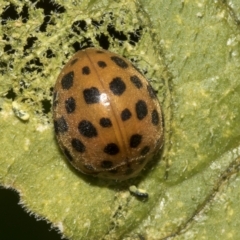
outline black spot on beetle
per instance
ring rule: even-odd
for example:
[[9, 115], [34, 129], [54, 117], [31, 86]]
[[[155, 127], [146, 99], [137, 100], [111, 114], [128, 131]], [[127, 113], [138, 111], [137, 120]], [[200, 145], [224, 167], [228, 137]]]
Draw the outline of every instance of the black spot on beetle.
[[58, 119], [54, 121], [54, 126], [55, 132], [56, 134], [61, 133], [67, 132], [68, 130], [68, 126], [66, 120], [65, 121], [64, 117], [62, 117], [58, 118]]
[[109, 84], [110, 89], [113, 93], [113, 94], [118, 96], [122, 95], [125, 90], [126, 90], [126, 86], [124, 82], [120, 77], [115, 77], [117, 78], [113, 78], [113, 79]]
[[104, 68], [108, 65], [103, 61], [98, 61], [97, 63], [100, 68]]
[[143, 86], [141, 81], [138, 76], [134, 75], [130, 77], [131, 82], [136, 86], [134, 87], [137, 87], [139, 89]]
[[85, 75], [89, 75], [91, 72], [89, 67], [88, 66], [84, 66], [82, 69], [82, 74]]
[[150, 96], [152, 99], [156, 98], [156, 95], [154, 90], [151, 85], [148, 85], [147, 88], [148, 91]]
[[144, 156], [150, 151], [150, 147], [148, 146], [144, 146], [146, 147], [143, 147], [140, 153], [143, 157]]
[[115, 155], [119, 153], [119, 149], [118, 146], [114, 143], [110, 143], [106, 145], [104, 149], [104, 152], [110, 155]]
[[90, 87], [92, 88], [84, 89], [83, 94], [85, 101], [87, 104], [91, 104], [98, 103], [100, 100], [100, 94], [99, 90], [95, 87]]
[[112, 125], [112, 123], [110, 119], [108, 118], [101, 118], [99, 122], [100, 125], [105, 128], [113, 126]]
[[156, 110], [155, 108], [152, 112], [152, 124], [156, 126], [157, 124], [158, 126], [159, 120], [159, 116], [157, 111]]
[[125, 121], [131, 118], [132, 115], [129, 109], [128, 108], [124, 109], [121, 113], [121, 118], [124, 122]]
[[121, 68], [124, 69], [128, 68], [128, 65], [126, 61], [121, 58], [117, 56], [112, 56], [111, 59], [113, 62]]
[[135, 134], [131, 136], [130, 141], [130, 146], [131, 148], [135, 148], [139, 146], [141, 144], [142, 136], [143, 135]]
[[68, 149], [66, 147], [63, 151], [65, 155], [69, 161], [73, 161], [73, 158], [70, 153]]
[[73, 85], [74, 76], [74, 72], [72, 71], [68, 73], [63, 76], [61, 82], [62, 88], [65, 90], [69, 90]]
[[81, 153], [85, 152], [86, 149], [84, 145], [79, 139], [73, 138], [71, 142], [73, 148], [77, 151]]
[[107, 168], [111, 168], [113, 166], [113, 162], [108, 160], [105, 160], [101, 162], [101, 167], [106, 169]]
[[55, 109], [58, 103], [57, 96], [58, 94], [56, 90], [53, 94], [53, 106]]
[[146, 102], [142, 100], [139, 100], [136, 104], [135, 108], [137, 116], [138, 119], [141, 120], [148, 114], [148, 110]]
[[83, 166], [88, 170], [91, 171], [95, 171], [94, 167], [92, 165], [88, 164], [84, 164]]
[[68, 114], [73, 113], [75, 111], [76, 105], [75, 99], [72, 97], [71, 97], [66, 100], [65, 101], [65, 108]]
[[96, 137], [98, 134], [96, 129], [91, 122], [86, 120], [83, 120], [79, 123], [78, 128], [78, 129], [80, 133], [81, 134], [86, 137], [91, 138]]

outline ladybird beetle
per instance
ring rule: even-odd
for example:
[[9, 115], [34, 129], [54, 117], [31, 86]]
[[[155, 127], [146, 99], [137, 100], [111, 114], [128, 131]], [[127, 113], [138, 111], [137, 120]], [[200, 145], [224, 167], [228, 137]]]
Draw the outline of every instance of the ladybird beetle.
[[55, 84], [53, 95], [53, 117], [56, 136], [61, 149], [71, 164], [77, 169], [83, 173], [104, 178], [120, 180], [124, 180], [135, 176], [143, 169], [146, 164], [160, 148], [163, 143], [163, 135], [162, 116], [160, 106], [154, 91], [143, 75], [134, 67], [130, 61], [116, 54], [109, 51], [92, 48], [87, 48], [76, 53], [63, 68]]

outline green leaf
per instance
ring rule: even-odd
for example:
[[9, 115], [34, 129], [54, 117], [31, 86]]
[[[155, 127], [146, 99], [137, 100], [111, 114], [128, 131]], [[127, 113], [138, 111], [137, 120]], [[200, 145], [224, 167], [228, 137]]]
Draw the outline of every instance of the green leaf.
[[[0, 48], [0, 129], [2, 149], [0, 156], [0, 180], [2, 186], [15, 188], [19, 193], [25, 209], [39, 217], [49, 221], [60, 230], [63, 235], [71, 239], [145, 239], [157, 240], [169, 237], [173, 239], [239, 239], [240, 220], [238, 216], [240, 148], [240, 94], [239, 27], [240, 5], [237, 0], [231, 2], [223, 1], [161, 1], [157, 0], [145, 1], [92, 1], [83, 0], [78, 2], [62, 1], [37, 2], [12, 0], [0, 3], [2, 22]], [[156, 90], [163, 109], [165, 128], [165, 143], [161, 152], [139, 177], [123, 182], [107, 181], [78, 173], [70, 167], [59, 149], [54, 136], [51, 108], [52, 98], [52, 87], [63, 65], [78, 48], [91, 45], [97, 46], [109, 46], [109, 50], [122, 54], [133, 61], [147, 76]], [[128, 189], [133, 184], [149, 193], [149, 199], [140, 199], [131, 194]]]

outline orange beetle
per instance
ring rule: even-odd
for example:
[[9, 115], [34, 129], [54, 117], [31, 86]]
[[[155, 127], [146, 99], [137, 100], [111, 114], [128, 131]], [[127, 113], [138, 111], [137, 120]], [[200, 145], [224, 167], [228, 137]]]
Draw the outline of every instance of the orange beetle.
[[144, 76], [133, 66], [131, 62], [116, 54], [108, 51], [93, 48], [89, 48], [76, 53], [63, 68], [58, 78], [54, 89], [53, 110], [53, 117], [56, 136], [60, 147], [72, 165], [83, 173], [110, 179], [123, 180], [136, 176], [163, 144], [163, 130], [161, 109], [157, 98], [151, 86]]

